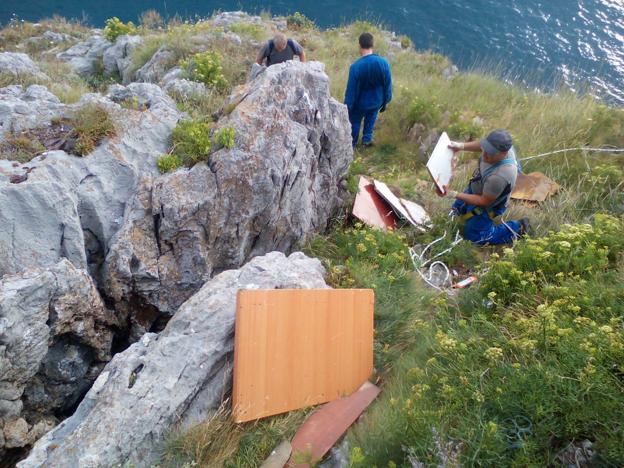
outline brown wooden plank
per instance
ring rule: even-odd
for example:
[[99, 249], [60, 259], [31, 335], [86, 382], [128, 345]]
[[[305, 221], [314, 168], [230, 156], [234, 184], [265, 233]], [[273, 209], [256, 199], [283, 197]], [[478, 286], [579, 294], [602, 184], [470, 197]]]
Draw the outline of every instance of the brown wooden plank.
[[358, 391], [347, 397], [336, 400], [326, 404], [308, 418], [297, 432], [291, 442], [292, 454], [286, 466], [291, 467], [305, 467], [309, 464], [301, 464], [302, 459], [308, 462], [319, 462], [330, 449], [378, 395], [381, 390], [373, 384], [367, 381], [360, 387]]
[[247, 421], [329, 401], [354, 392], [370, 377], [373, 367], [373, 324], [374, 294], [372, 290], [341, 289], [329, 289], [297, 290], [241, 290], [238, 294], [235, 341], [233, 403], [233, 417], [236, 422]]

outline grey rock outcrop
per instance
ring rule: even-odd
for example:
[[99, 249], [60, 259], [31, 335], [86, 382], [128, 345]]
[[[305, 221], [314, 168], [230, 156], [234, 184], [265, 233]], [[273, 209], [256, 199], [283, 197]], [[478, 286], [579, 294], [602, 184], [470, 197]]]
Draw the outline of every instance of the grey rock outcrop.
[[39, 85], [32, 85], [25, 89], [20, 85], [14, 85], [3, 88], [0, 88], [0, 141], [2, 141], [4, 134], [9, 131], [20, 131], [26, 129], [48, 124], [52, 118], [60, 115], [64, 106], [56, 96], [48, 91], [46, 87]]
[[105, 37], [98, 35], [93, 35], [85, 41], [80, 42], [65, 51], [59, 53], [55, 56], [60, 60], [68, 63], [75, 72], [83, 76], [91, 74], [95, 71], [95, 65], [97, 60], [102, 59], [104, 52], [112, 45]]
[[[28, 116], [34, 121], [26, 121], [31, 126], [45, 126], [52, 115], [61, 115], [88, 102], [96, 102], [105, 107], [117, 125], [117, 135], [105, 141], [85, 158], [70, 156], [62, 151], [48, 152], [25, 165], [0, 165], [0, 175], [5, 174], [6, 178], [0, 178], [0, 218], [4, 221], [0, 226], [0, 275], [17, 273], [27, 268], [52, 266], [62, 258], [67, 258], [78, 268], [88, 268], [96, 278], [109, 248], [112, 237], [121, 227], [127, 203], [131, 200], [140, 178], [157, 176], [156, 157], [168, 149], [170, 132], [181, 116], [170, 97], [159, 86], [143, 83], [134, 83], [126, 88], [118, 86], [110, 94], [111, 100], [98, 95], [85, 95], [79, 104], [72, 106], [57, 104], [50, 106], [44, 101], [18, 101], [28, 108], [42, 112], [49, 109], [40, 116]], [[125, 109], [110, 101], [121, 95], [131, 99], [136, 97], [137, 102], [147, 109], [143, 112]], [[22, 116], [14, 111], [4, 121], [21, 124]], [[14, 175], [27, 176], [26, 180], [18, 184], [11, 183], [6, 179]]]
[[0, 52], [0, 73], [11, 74], [17, 76], [28, 75], [47, 80], [48, 78], [30, 58], [27, 54], [11, 52]]
[[330, 218], [341, 205], [345, 191], [340, 187], [353, 155], [346, 107], [330, 97], [328, 79], [320, 63], [289, 62], [271, 67], [255, 81], [239, 88], [225, 108], [235, 108], [218, 122], [219, 127], [234, 127], [236, 144], [233, 149], [221, 149], [211, 155], [209, 166], [204, 163], [146, 181], [126, 210], [124, 226], [116, 235], [106, 260], [104, 289], [120, 308], [130, 310], [138, 304], [152, 313], [143, 315], [140, 325], [147, 331], [158, 313], [171, 314], [212, 276], [224, 270], [238, 267], [251, 258], [273, 250], [288, 252], [313, 233], [325, 230]]
[[174, 428], [184, 429], [204, 419], [221, 404], [222, 397], [229, 390], [233, 347], [233, 330], [236, 306], [236, 294], [239, 289], [306, 288], [325, 288], [324, 271], [319, 261], [297, 252], [286, 258], [282, 253], [274, 252], [261, 257], [256, 257], [239, 270], [226, 271], [215, 277], [184, 304], [160, 334], [149, 333], [125, 351], [116, 355], [105, 368], [74, 414], [38, 441], [27, 459], [17, 465], [21, 468], [48, 466], [104, 467], [128, 464], [140, 467], [150, 466], [157, 459], [164, 437]]
[[124, 84], [128, 84], [132, 78], [130, 71], [130, 66], [132, 63], [131, 55], [133, 50], [142, 44], [143, 40], [141, 36], [133, 35], [122, 35], [117, 38], [114, 45], [106, 49], [103, 54], [103, 62], [105, 74], [110, 75], [117, 73], [121, 77]]
[[136, 81], [141, 82], [158, 83], [170, 68], [174, 67], [176, 62], [176, 54], [162, 45], [154, 54], [143, 66], [136, 71], [135, 78]]
[[69, 261], [63, 260], [52, 268], [28, 270], [19, 275], [3, 277], [0, 281], [0, 431], [5, 442], [0, 449], [26, 446], [38, 438], [48, 429], [55, 414], [71, 409], [96, 378], [104, 363], [110, 359], [113, 327], [117, 325], [117, 319], [104, 305], [89, 275], [83, 270], [76, 269]]

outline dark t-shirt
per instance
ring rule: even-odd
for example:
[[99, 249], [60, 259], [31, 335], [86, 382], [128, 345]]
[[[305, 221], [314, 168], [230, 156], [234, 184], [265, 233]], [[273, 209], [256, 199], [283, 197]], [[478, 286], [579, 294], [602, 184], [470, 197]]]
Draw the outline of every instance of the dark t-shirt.
[[293, 59], [295, 55], [300, 56], [303, 52], [303, 47], [293, 39], [289, 39], [289, 42], [284, 50], [280, 52], [274, 45], [271, 51], [270, 48], [270, 41], [264, 45], [260, 52], [260, 56], [262, 59], [267, 58], [267, 66], [268, 66], [284, 62]]

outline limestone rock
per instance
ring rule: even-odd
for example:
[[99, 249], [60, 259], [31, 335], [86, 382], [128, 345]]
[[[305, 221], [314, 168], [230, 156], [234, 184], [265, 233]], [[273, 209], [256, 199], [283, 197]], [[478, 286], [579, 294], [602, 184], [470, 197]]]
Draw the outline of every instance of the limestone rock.
[[128, 84], [131, 80], [130, 71], [129, 69], [132, 62], [131, 55], [132, 51], [143, 43], [142, 37], [137, 35], [122, 35], [117, 38], [114, 45], [106, 49], [103, 54], [103, 58], [104, 72], [108, 75], [118, 73], [124, 84]]
[[12, 74], [16, 76], [29, 75], [42, 79], [49, 79], [30, 58], [27, 54], [10, 52], [0, 52], [0, 73]]
[[[0, 105], [0, 116], [9, 127], [44, 126], [51, 116], [62, 115], [88, 102], [97, 102], [106, 107], [117, 126], [116, 136], [103, 142], [90, 154], [82, 158], [70, 156], [61, 151], [48, 152], [25, 165], [0, 164], [0, 174], [7, 178], [0, 178], [0, 216], [4, 221], [0, 226], [0, 250], [7, 255], [0, 256], [0, 275], [17, 273], [25, 268], [52, 266], [62, 258], [68, 258], [76, 267], [89, 269], [96, 279], [113, 236], [121, 227], [126, 206], [134, 194], [140, 177], [157, 175], [156, 158], [168, 149], [170, 132], [181, 116], [172, 99], [158, 86], [145, 83], [133, 83], [127, 87], [117, 86], [110, 94], [111, 100], [98, 95], [85, 95], [79, 103], [69, 106], [43, 100], [28, 101], [19, 93], [20, 89], [3, 88], [0, 92], [14, 91], [14, 95]], [[111, 102], [119, 96], [135, 98], [145, 111], [125, 109]], [[9, 179], [24, 175], [28, 177], [20, 184], [10, 184]], [[24, 111], [33, 110], [32, 115], [17, 113], [23, 107]], [[5, 102], [9, 111], [3, 114], [1, 110]]]
[[4, 433], [6, 448], [22, 447], [31, 443], [33, 439], [27, 420], [35, 425], [36, 436], [40, 437], [50, 423], [46, 421], [43, 426], [37, 424], [55, 413], [71, 409], [81, 395], [87, 390], [110, 355], [114, 327], [118, 325], [116, 317], [104, 305], [89, 275], [83, 270], [76, 269], [68, 260], [62, 260], [52, 268], [28, 270], [19, 275], [5, 275], [0, 282], [0, 423], [4, 423]]
[[158, 83], [167, 71], [175, 65], [176, 60], [176, 56], [173, 51], [169, 50], [164, 46], [157, 50], [155, 54], [136, 72], [135, 77], [136, 81], [142, 82]]
[[103, 467], [130, 464], [139, 467], [151, 466], [159, 455], [163, 440], [172, 427], [184, 429], [203, 420], [220, 405], [222, 396], [230, 386], [236, 296], [239, 289], [262, 288], [324, 288], [323, 269], [319, 261], [296, 252], [287, 258], [282, 253], [274, 252], [261, 257], [256, 257], [239, 270], [226, 271], [212, 279], [184, 304], [160, 334], [149, 333], [125, 351], [114, 356], [98, 378], [74, 414], [38, 441], [27, 459], [18, 464], [19, 468], [46, 466], [76, 466]]
[[236, 144], [233, 149], [221, 149], [211, 155], [209, 166], [204, 163], [155, 178], [139, 188], [126, 213], [123, 227], [116, 236], [106, 260], [104, 285], [107, 295], [128, 311], [140, 303], [144, 311], [151, 308], [150, 317], [144, 314], [141, 326], [148, 330], [157, 313], [171, 314], [212, 276], [226, 269], [236, 268], [255, 256], [274, 250], [289, 252], [312, 234], [324, 230], [330, 218], [341, 205], [345, 193], [341, 184], [352, 158], [350, 130], [346, 107], [330, 97], [328, 79], [320, 63], [289, 62], [271, 67], [252, 83], [243, 86], [231, 97], [232, 105], [238, 104], [231, 113], [220, 120], [218, 125], [234, 127]]
[[164, 86], [165, 90], [171, 95], [178, 98], [187, 99], [204, 95], [208, 93], [206, 86], [202, 83], [197, 82], [184, 79], [171, 79]]
[[92, 74], [95, 70], [95, 62], [103, 57], [104, 52], [112, 45], [107, 39], [99, 35], [93, 35], [85, 41], [76, 44], [67, 50], [59, 53], [55, 56], [61, 61], [68, 62], [74, 71], [82, 76]]
[[4, 134], [9, 131], [19, 131], [49, 123], [50, 119], [60, 115], [63, 107], [58, 98], [47, 90], [44, 86], [38, 85], [31, 85], [25, 90], [20, 84], [3, 88], [0, 88], [0, 141], [2, 141]]

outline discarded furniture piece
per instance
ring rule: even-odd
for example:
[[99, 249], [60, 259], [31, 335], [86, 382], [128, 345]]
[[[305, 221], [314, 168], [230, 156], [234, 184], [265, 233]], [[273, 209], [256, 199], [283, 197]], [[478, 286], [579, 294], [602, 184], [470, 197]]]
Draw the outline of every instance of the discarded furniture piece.
[[399, 216], [401, 218], [409, 222], [415, 227], [424, 231], [426, 226], [428, 226], [430, 222], [430, 218], [423, 208], [415, 203], [396, 197], [385, 183], [375, 180], [373, 183], [376, 192], [386, 201]]
[[403, 220], [424, 231], [430, 226], [430, 219], [424, 208], [414, 202], [397, 197], [388, 187], [385, 183], [375, 180], [371, 182], [366, 178], [361, 176], [359, 181], [358, 190], [352, 211], [353, 215], [367, 225], [384, 229], [393, 229], [398, 226], [399, 220]]
[[368, 381], [360, 387], [358, 391], [347, 397], [336, 400], [326, 404], [307, 418], [305, 422], [297, 432], [291, 442], [292, 454], [286, 466], [290, 468], [308, 466], [307, 464], [301, 464], [301, 459], [315, 463], [320, 461], [323, 457], [379, 394], [380, 389]]
[[242, 290], [238, 292], [235, 332], [235, 345], [233, 387], [233, 417], [236, 422], [244, 422], [325, 402], [353, 393], [371, 376], [373, 369], [373, 331], [374, 291], [367, 289], [273, 289], [269, 290]]
[[356, 196], [352, 212], [354, 216], [369, 226], [378, 227], [382, 229], [394, 229], [398, 224], [398, 219], [391, 207], [388, 204], [375, 190], [373, 183], [369, 182], [365, 177], [360, 176], [358, 187], [358, 192]]
[[448, 147], [451, 142], [446, 132], [443, 132], [438, 141], [428, 161], [426, 166], [429, 173], [434, 182], [437, 186], [440, 192], [444, 193], [445, 191], [444, 187], [448, 187], [449, 184], [452, 177], [452, 163], [454, 154], [452, 150]]
[[541, 172], [534, 172], [527, 174], [519, 173], [517, 178], [515, 187], [511, 195], [511, 198], [519, 200], [523, 200], [541, 202], [545, 201], [548, 197], [555, 194], [561, 187]]

